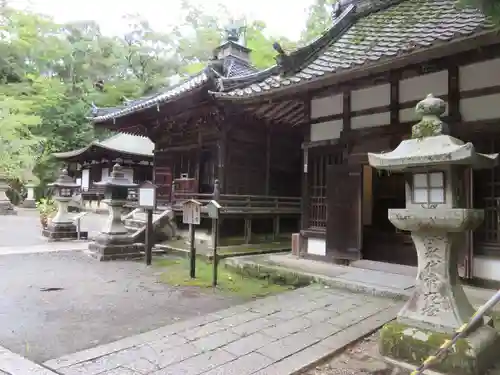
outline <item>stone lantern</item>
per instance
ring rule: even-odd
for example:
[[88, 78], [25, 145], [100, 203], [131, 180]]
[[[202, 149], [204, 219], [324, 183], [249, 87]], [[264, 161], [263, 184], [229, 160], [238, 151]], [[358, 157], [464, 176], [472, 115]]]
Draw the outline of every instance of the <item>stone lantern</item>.
[[14, 205], [12, 204], [10, 200], [7, 196], [6, 193], [9, 188], [9, 186], [6, 181], [7, 179], [5, 175], [1, 173], [0, 174], [0, 215], [17, 215], [17, 211], [14, 209]]
[[107, 180], [94, 183], [105, 187], [104, 196], [105, 198], [103, 202], [107, 204], [109, 209], [109, 215], [104, 227], [96, 238], [95, 241], [89, 244], [89, 249], [90, 255], [102, 261], [108, 260], [141, 257], [142, 244], [133, 244], [133, 237], [130, 236], [121, 218], [122, 210], [127, 201], [128, 193], [129, 189], [137, 187], [137, 185], [125, 177], [121, 166], [117, 163], [113, 168], [111, 175]]
[[[460, 235], [467, 231], [476, 229], [485, 217], [482, 209], [466, 209], [459, 184], [465, 168], [491, 168], [495, 166], [498, 155], [486, 155], [475, 152], [474, 145], [444, 134], [447, 127], [440, 119], [446, 108], [445, 101], [430, 95], [416, 105], [416, 111], [423, 119], [412, 128], [412, 139], [404, 140], [394, 151], [378, 154], [368, 153], [369, 164], [377, 169], [406, 174], [406, 209], [390, 209], [388, 213], [389, 220], [400, 230], [410, 231], [418, 256], [418, 271], [415, 288], [412, 295], [399, 313], [396, 321], [386, 324], [381, 332], [380, 352], [388, 361], [402, 365], [407, 364], [418, 365], [435, 353], [438, 348], [472, 317], [474, 310], [467, 298], [460, 283], [458, 273], [458, 256], [460, 248]], [[497, 332], [488, 325], [476, 324], [465, 339], [460, 339], [444, 360], [432, 368], [443, 373], [467, 375], [481, 374], [495, 362], [500, 350], [500, 342]]]
[[35, 208], [36, 206], [35, 194], [34, 189], [35, 189], [37, 185], [31, 182], [26, 185], [27, 195], [25, 199], [21, 205], [25, 208]]
[[74, 192], [79, 186], [68, 174], [67, 170], [63, 169], [56, 181], [48, 185], [49, 186], [54, 188], [54, 199], [58, 206], [58, 210], [56, 214], [52, 219], [47, 228], [43, 230], [42, 235], [51, 239], [57, 240], [70, 239], [75, 239], [78, 237], [77, 233], [77, 229], [72, 218], [68, 212], [68, 206], [72, 198]]

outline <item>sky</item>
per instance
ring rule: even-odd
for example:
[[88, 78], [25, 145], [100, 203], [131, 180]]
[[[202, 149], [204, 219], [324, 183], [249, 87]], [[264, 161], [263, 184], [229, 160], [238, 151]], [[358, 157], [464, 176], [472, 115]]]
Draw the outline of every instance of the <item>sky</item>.
[[[178, 18], [181, 7], [181, 0], [46, 0], [8, 0], [9, 4], [19, 8], [30, 6], [32, 10], [52, 16], [58, 22], [66, 22], [80, 20], [94, 20], [98, 22], [104, 34], [122, 34], [126, 29], [126, 24], [122, 19], [123, 14], [139, 14], [150, 22], [152, 27], [160, 31], [167, 25], [173, 25]], [[250, 19], [258, 19], [264, 21], [268, 27], [268, 33], [275, 35], [283, 36], [296, 40], [300, 37], [300, 33], [305, 25], [307, 8], [314, 0], [253, 0], [249, 1], [235, 0], [190, 0], [202, 6], [210, 7], [222, 4], [236, 17], [243, 15]]]

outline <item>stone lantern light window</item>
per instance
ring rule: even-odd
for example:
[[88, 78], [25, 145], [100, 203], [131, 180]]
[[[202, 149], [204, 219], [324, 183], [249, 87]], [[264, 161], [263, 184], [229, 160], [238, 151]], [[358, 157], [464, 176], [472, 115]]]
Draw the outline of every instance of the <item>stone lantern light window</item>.
[[428, 173], [417, 173], [413, 174], [413, 203], [430, 204], [436, 204], [445, 203], [444, 172], [430, 172]]
[[63, 197], [72, 197], [72, 189], [68, 188], [60, 188], [60, 196]]

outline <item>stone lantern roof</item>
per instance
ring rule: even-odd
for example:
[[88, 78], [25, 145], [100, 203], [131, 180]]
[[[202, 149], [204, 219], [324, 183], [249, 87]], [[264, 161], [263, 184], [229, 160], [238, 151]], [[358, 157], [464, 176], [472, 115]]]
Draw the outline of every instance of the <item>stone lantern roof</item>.
[[472, 143], [466, 143], [447, 134], [449, 128], [440, 118], [446, 110], [446, 103], [441, 99], [429, 94], [426, 98], [418, 103], [415, 109], [417, 114], [421, 116], [421, 121], [412, 127], [412, 138], [401, 142], [395, 150], [385, 153], [368, 153], [369, 164], [376, 169], [402, 172], [412, 168], [425, 166], [464, 165], [470, 166], [475, 169], [495, 167], [499, 154], [483, 154], [476, 152]]
[[49, 185], [47, 186], [59, 188], [57, 187], [66, 188], [79, 188], [80, 184], [76, 183], [73, 178], [68, 175], [68, 173], [67, 169], [62, 169], [60, 174], [56, 180], [52, 183], [48, 184]]

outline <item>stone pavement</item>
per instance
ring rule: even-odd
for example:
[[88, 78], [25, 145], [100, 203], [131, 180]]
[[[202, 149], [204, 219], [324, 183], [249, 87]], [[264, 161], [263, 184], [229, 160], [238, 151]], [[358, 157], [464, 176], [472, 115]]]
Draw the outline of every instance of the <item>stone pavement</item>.
[[403, 303], [386, 298], [365, 295], [313, 285], [308, 287], [266, 298], [181, 322], [139, 335], [45, 362], [45, 366], [65, 375], [195, 375], [199, 374], [210, 375], [287, 375], [314, 364], [356, 340], [372, 332], [395, 317]]

